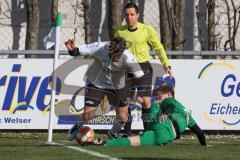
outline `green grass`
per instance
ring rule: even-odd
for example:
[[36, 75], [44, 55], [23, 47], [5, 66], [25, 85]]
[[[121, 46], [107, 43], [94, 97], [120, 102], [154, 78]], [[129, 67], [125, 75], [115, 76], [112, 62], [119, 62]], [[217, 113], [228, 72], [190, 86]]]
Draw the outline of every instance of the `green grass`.
[[[82, 148], [93, 151], [119, 158], [129, 160], [137, 159], [142, 160], [155, 160], [159, 159], [164, 160], [170, 160], [175, 159], [180, 160], [194, 159], [205, 160], [230, 160], [239, 159], [240, 155], [240, 135], [233, 135], [219, 136], [215, 135], [211, 136], [207, 136], [207, 140], [209, 147], [201, 147], [198, 142], [195, 136], [189, 135], [185, 135], [181, 139], [163, 147], [111, 147], [113, 148], [90, 146], [86, 147], [82, 147]], [[67, 148], [63, 146], [51, 146], [46, 144], [47, 138], [47, 133], [14, 133], [4, 132], [0, 134], [0, 160], [24, 160], [28, 159], [35, 160], [45, 159], [50, 160], [59, 160], [63, 159], [80, 160], [82, 159], [87, 160], [101, 159], [100, 158], [81, 153]], [[74, 142], [68, 142], [66, 139], [66, 134], [60, 133], [54, 133], [53, 140], [58, 143], [64, 144], [66, 146], [71, 146], [80, 147]], [[106, 135], [97, 135], [102, 137], [106, 139]]]

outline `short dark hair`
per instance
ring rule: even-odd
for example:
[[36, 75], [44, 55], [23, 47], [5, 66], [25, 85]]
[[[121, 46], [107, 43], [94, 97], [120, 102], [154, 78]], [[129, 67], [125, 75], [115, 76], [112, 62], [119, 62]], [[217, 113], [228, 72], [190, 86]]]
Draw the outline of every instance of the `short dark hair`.
[[167, 83], [165, 83], [163, 84], [157, 88], [156, 89], [155, 88], [153, 92], [154, 96], [157, 96], [159, 92], [162, 92], [164, 94], [171, 93], [174, 98], [175, 94], [174, 89], [171, 85], [170, 87]]
[[134, 3], [129, 3], [125, 5], [124, 10], [124, 11], [129, 8], [134, 8], [136, 11], [136, 13], [139, 13], [139, 9], [137, 5]]
[[126, 42], [123, 38], [119, 37], [117, 37], [113, 38], [110, 42], [109, 49], [111, 52], [111, 53], [122, 52], [126, 49]]

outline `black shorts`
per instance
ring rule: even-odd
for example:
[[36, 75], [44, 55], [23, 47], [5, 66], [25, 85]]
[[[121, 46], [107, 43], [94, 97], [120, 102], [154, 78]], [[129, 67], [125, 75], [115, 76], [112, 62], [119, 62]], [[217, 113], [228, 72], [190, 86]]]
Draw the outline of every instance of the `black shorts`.
[[135, 90], [137, 89], [137, 95], [142, 96], [151, 96], [152, 94], [152, 85], [153, 69], [149, 61], [143, 63], [139, 63], [140, 66], [144, 73], [144, 74], [141, 78], [137, 79], [135, 78], [131, 79], [127, 79], [127, 87], [129, 91], [128, 94], [129, 92], [128, 96], [130, 96], [130, 97], [135, 94]]
[[103, 89], [99, 88], [91, 83], [88, 83], [85, 89], [85, 106], [96, 107], [99, 105], [104, 98], [105, 94], [106, 95], [108, 99], [110, 104], [111, 104], [118, 107], [123, 107], [127, 105], [127, 89], [126, 87], [122, 89]]

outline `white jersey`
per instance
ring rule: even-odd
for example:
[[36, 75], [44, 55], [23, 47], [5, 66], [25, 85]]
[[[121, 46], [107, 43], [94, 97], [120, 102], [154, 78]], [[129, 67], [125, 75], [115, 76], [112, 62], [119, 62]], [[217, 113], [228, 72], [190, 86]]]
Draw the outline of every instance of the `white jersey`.
[[126, 73], [131, 74], [135, 77], [139, 78], [144, 75], [144, 74], [140, 66], [137, 62], [137, 61], [131, 53], [127, 50], [124, 51], [120, 59], [116, 62], [112, 62], [111, 58], [109, 54], [108, 45], [109, 47], [110, 42], [96, 42], [91, 44], [83, 45], [79, 46], [79, 49], [80, 55], [90, 55], [94, 56], [94, 62], [89, 68], [86, 74], [87, 76], [87, 80], [91, 83], [100, 88], [107, 89], [120, 89], [124, 87], [126, 78]]

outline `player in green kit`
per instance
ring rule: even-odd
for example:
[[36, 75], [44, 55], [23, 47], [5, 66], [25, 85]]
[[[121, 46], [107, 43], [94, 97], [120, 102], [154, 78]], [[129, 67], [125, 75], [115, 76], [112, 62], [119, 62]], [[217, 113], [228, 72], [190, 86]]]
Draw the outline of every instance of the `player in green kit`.
[[182, 104], [174, 98], [173, 86], [168, 83], [164, 82], [160, 87], [155, 90], [157, 97], [157, 102], [152, 105], [151, 108], [148, 121], [148, 129], [143, 134], [126, 138], [119, 138], [107, 141], [106, 141], [105, 145], [108, 146], [162, 146], [174, 141], [174, 140], [179, 138], [182, 133], [188, 128], [196, 134], [201, 145], [206, 146], [206, 141], [204, 133], [202, 131], [190, 114]]

